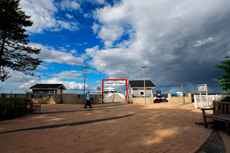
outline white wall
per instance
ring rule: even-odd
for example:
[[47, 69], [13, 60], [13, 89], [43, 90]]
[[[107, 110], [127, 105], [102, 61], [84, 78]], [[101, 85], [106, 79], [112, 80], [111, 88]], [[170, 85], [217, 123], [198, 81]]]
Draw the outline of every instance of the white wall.
[[61, 89], [57, 89], [57, 94], [61, 94]]
[[[140, 95], [140, 92], [143, 92], [144, 94], [144, 88], [135, 88], [138, 90], [133, 90], [133, 88], [131, 88], [131, 94], [136, 95]], [[147, 87], [146, 90], [146, 95], [148, 95], [152, 94], [152, 88], [149, 89], [151, 90], [147, 90]]]

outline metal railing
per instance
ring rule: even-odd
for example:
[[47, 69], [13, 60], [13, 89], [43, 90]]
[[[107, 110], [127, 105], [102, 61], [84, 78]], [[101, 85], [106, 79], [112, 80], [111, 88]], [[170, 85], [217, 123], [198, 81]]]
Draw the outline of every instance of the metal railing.
[[32, 97], [35, 98], [57, 98], [57, 95], [45, 94], [33, 94]]
[[[84, 98], [84, 94], [78, 94], [78, 98]], [[90, 98], [96, 98], [96, 95], [90, 94]], [[85, 97], [86, 99], [86, 94]]]
[[5, 93], [1, 94], [0, 93], [0, 98], [26, 98], [27, 96], [27, 94], [15, 94], [11, 93], [13, 94], [9, 93], [11, 94]]

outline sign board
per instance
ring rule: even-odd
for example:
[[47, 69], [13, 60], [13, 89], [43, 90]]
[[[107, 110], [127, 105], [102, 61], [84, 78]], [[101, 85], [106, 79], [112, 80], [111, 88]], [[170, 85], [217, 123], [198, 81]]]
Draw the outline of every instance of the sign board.
[[104, 83], [106, 84], [104, 85], [125, 85], [125, 82], [121, 81], [109, 81]]
[[161, 95], [161, 91], [156, 91], [156, 95], [159, 95], [157, 94]]
[[207, 92], [207, 84], [201, 84], [197, 85], [198, 88], [198, 92]]

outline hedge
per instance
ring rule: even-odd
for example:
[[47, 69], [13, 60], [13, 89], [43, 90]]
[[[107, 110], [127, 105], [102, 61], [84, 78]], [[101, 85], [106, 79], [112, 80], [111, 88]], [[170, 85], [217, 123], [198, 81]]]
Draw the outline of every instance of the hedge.
[[22, 116], [28, 113], [29, 112], [27, 107], [27, 103], [23, 100], [13, 100], [5, 99], [0, 102], [0, 120], [10, 119]]

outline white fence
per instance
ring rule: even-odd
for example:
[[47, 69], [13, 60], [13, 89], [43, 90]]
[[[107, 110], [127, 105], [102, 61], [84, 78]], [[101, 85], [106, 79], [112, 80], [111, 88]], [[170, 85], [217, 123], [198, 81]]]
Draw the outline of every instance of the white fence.
[[112, 93], [107, 93], [109, 94], [104, 94], [103, 102], [104, 101], [105, 101], [114, 94]]
[[212, 105], [213, 100], [217, 100], [216, 101], [221, 99], [222, 97], [222, 95], [194, 95], [194, 101], [196, 110], [198, 108], [207, 108], [214, 107]]

